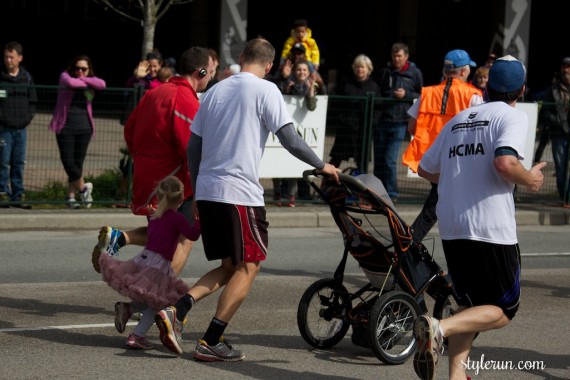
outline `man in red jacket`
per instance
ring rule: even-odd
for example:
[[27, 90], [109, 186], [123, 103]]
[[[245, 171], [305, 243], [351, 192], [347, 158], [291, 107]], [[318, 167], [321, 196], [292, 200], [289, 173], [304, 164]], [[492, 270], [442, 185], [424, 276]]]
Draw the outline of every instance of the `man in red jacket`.
[[[190, 182], [186, 156], [186, 147], [191, 134], [190, 127], [199, 106], [197, 92], [203, 91], [215, 72], [214, 62], [208, 49], [199, 47], [192, 47], [183, 53], [180, 60], [180, 76], [176, 76], [155, 89], [148, 91], [130, 115], [125, 125], [124, 136], [134, 164], [132, 211], [136, 215], [150, 216], [156, 208], [157, 202], [155, 188], [159, 181], [169, 175], [174, 175], [182, 181], [185, 187], [184, 202], [179, 210], [193, 223], [192, 197], [193, 190]], [[145, 245], [147, 238], [147, 226], [128, 231], [122, 231], [105, 225], [100, 231], [98, 244], [94, 248], [92, 262], [95, 270], [99, 271], [98, 259], [101, 253], [117, 256], [119, 248], [127, 244]], [[171, 267], [177, 275], [182, 271], [192, 247], [192, 242], [181, 236]]]

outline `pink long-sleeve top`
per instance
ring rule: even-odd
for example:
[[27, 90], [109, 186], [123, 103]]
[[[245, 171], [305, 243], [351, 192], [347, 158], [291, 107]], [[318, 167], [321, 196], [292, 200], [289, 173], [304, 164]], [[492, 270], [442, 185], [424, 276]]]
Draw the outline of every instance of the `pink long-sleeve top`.
[[198, 219], [192, 226], [182, 214], [168, 208], [160, 218], [150, 218], [148, 225], [148, 238], [146, 248], [161, 255], [167, 260], [172, 261], [176, 248], [178, 242], [178, 238], [180, 234], [195, 242], [200, 236], [200, 225]]
[[[106, 83], [104, 80], [97, 77], [82, 77], [80, 78], [72, 77], [66, 70], [60, 74], [59, 83], [60, 88], [58, 91], [57, 101], [51, 121], [48, 129], [58, 134], [64, 127], [66, 122], [68, 112], [76, 90], [102, 90], [106, 88]], [[93, 135], [95, 134], [95, 130], [92, 112], [92, 100], [87, 100], [87, 109]]]

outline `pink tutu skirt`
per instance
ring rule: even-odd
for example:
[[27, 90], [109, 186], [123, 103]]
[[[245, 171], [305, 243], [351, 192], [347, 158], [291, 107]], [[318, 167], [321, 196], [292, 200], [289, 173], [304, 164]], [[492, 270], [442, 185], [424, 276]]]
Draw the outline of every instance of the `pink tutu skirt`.
[[183, 281], [176, 277], [171, 267], [171, 263], [159, 254], [145, 248], [141, 253], [129, 260], [119, 260], [106, 254], [102, 254], [99, 259], [102, 277], [107, 284], [122, 295], [127, 297], [136, 302], [145, 304], [152, 309], [160, 310], [175, 303], [189, 291], [189, 286]]

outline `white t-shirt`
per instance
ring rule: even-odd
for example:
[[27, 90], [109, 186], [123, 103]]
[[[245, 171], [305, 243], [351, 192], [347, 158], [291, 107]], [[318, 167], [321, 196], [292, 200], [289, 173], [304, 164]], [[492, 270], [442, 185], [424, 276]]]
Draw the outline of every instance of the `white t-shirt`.
[[490, 102], [466, 109], [458, 114], [446, 124], [434, 142], [421, 159], [420, 166], [429, 173], [440, 173], [438, 189], [439, 198], [436, 209], [440, 234], [443, 240], [468, 239], [506, 245], [517, 244], [514, 198], [513, 198], [514, 184], [506, 181], [499, 175], [494, 166], [495, 150], [500, 147], [509, 147], [515, 149], [522, 161], [526, 140], [528, 121], [526, 114], [502, 102]]
[[192, 133], [202, 137], [202, 154], [195, 192], [195, 199], [250, 206], [264, 206], [263, 188], [259, 181], [259, 167], [269, 133], [276, 133], [282, 126], [294, 122], [287, 110], [282, 94], [274, 83], [258, 77], [248, 72], [240, 72], [221, 81], [207, 91], [202, 98], [200, 107], [191, 126]]

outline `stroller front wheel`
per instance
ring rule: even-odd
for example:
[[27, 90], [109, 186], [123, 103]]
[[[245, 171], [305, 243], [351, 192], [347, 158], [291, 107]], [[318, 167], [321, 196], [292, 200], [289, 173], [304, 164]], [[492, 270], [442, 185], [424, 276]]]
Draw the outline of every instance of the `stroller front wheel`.
[[299, 303], [297, 314], [298, 327], [302, 337], [308, 343], [314, 347], [319, 348], [328, 348], [332, 347], [342, 340], [346, 334], [350, 326], [348, 319], [348, 313], [352, 307], [350, 295], [344, 285], [333, 279], [321, 279], [312, 284], [304, 293]]
[[387, 364], [403, 364], [415, 351], [417, 343], [413, 335], [413, 322], [421, 313], [419, 305], [411, 295], [405, 292], [397, 290], [388, 292], [380, 296], [373, 306], [370, 313], [370, 319], [368, 327], [368, 337], [370, 346], [377, 357], [383, 362]]

